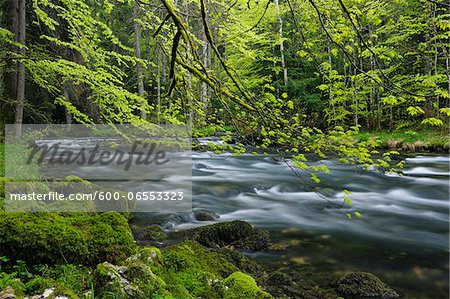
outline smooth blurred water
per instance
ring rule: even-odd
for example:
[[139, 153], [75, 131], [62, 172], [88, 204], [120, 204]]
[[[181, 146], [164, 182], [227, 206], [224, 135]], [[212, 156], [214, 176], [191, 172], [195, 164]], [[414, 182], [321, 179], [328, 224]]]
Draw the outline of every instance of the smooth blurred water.
[[[274, 268], [310, 262], [323, 270], [339, 273], [356, 270], [371, 271], [410, 298], [447, 298], [449, 282], [449, 156], [418, 156], [406, 158], [407, 165], [403, 176], [366, 171], [356, 167], [340, 164], [332, 160], [315, 161], [314, 165], [326, 165], [332, 172], [320, 176], [322, 183], [315, 184], [307, 180], [308, 174], [302, 173], [298, 176], [282, 161], [273, 156], [253, 156], [211, 155], [207, 153], [195, 153], [193, 159], [193, 207], [209, 210], [220, 214], [220, 221], [239, 219], [246, 220], [258, 227], [269, 229], [275, 241], [288, 245], [286, 252], [255, 255], [258, 259]], [[164, 224], [170, 230], [181, 230], [208, 223], [195, 221], [193, 215], [176, 215]], [[353, 208], [341, 208], [344, 188], [352, 191]], [[144, 225], [156, 215], [143, 214], [136, 217], [136, 224]], [[364, 217], [349, 219], [344, 214], [359, 211]]]

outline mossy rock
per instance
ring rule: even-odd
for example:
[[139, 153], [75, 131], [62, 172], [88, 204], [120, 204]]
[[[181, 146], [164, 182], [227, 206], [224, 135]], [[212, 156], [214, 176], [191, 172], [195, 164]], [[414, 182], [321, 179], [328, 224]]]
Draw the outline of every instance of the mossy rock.
[[195, 241], [184, 241], [183, 243], [167, 247], [162, 250], [164, 262], [164, 268], [162, 269], [160, 277], [164, 279], [168, 286], [168, 290], [177, 298], [218, 298], [216, 286], [218, 282], [232, 273], [238, 270], [236, 266], [229, 262], [226, 255], [213, 251], [209, 250]]
[[98, 293], [100, 298], [108, 298], [111, 294], [115, 298], [154, 298], [154, 295], [160, 295], [164, 298], [170, 298], [170, 294], [166, 289], [166, 283], [152, 271], [160, 268], [162, 257], [159, 249], [152, 247], [148, 247], [140, 250], [140, 252], [128, 258], [117, 266], [106, 262], [98, 265], [93, 275], [93, 280], [96, 293]]
[[99, 298], [108, 298], [111, 294], [115, 298], [134, 298], [138, 299], [151, 298], [153, 294], [157, 293], [167, 295], [171, 295], [165, 291], [165, 285], [164, 281], [152, 272], [149, 266], [138, 260], [132, 260], [125, 263], [121, 266], [117, 266], [109, 263], [105, 263], [99, 264], [94, 272], [94, 276], [93, 280], [96, 293], [99, 294]]
[[223, 299], [239, 299], [243, 298], [250, 299], [255, 299], [272, 298], [271, 295], [261, 290], [257, 285], [254, 279], [250, 276], [238, 271], [233, 273], [223, 281], [225, 287]]
[[354, 272], [346, 275], [339, 280], [337, 289], [339, 293], [347, 298], [352, 298], [356, 299], [359, 298], [372, 298], [391, 299], [398, 298], [399, 294], [392, 289], [383, 282], [377, 277], [371, 273], [361, 272]]
[[255, 228], [247, 222], [238, 220], [218, 223], [202, 227], [195, 229], [194, 240], [205, 246], [213, 248], [219, 247], [230, 246], [245, 250], [255, 251], [268, 249], [270, 245], [269, 235], [268, 231]]
[[137, 254], [127, 259], [127, 260], [132, 259], [136, 259], [136, 258], [142, 261], [150, 266], [159, 267], [157, 266], [162, 266], [163, 262], [163, 257], [161, 252], [159, 248], [150, 246], [146, 247], [143, 247], [139, 248], [139, 250]]
[[142, 239], [154, 241], [161, 241], [165, 239], [166, 239], [167, 235], [160, 226], [156, 225], [150, 225], [145, 228], [142, 235]]
[[7, 256], [13, 260], [23, 260], [30, 264], [46, 264], [71, 263], [92, 265], [103, 261], [116, 262], [124, 259], [135, 251], [136, 245], [125, 217], [117, 213], [111, 212], [93, 215], [76, 213], [70, 214], [42, 213], [10, 213], [0, 212], [0, 256]]
[[93, 283], [94, 289], [96, 293], [100, 298], [107, 297], [107, 294], [113, 294], [119, 298], [131, 298], [140, 296], [141, 292], [135, 284], [127, 279], [123, 278], [126, 268], [122, 266], [118, 266], [107, 262], [98, 265], [93, 275]]

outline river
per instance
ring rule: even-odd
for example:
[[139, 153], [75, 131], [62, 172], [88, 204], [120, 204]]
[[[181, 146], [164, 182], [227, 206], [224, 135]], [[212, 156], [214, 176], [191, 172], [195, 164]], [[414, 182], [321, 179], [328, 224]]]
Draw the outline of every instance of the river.
[[[239, 219], [247, 221], [258, 227], [268, 229], [274, 241], [289, 245], [285, 251], [270, 253], [253, 254], [255, 258], [273, 268], [308, 263], [326, 271], [341, 273], [358, 270], [372, 272], [408, 298], [447, 298], [449, 284], [449, 156], [425, 155], [406, 157], [407, 164], [403, 176], [366, 171], [357, 167], [340, 164], [333, 160], [321, 160], [313, 163], [328, 166], [331, 172], [320, 176], [322, 182], [317, 185], [306, 180], [307, 174], [298, 176], [282, 161], [273, 156], [251, 156], [213, 155], [206, 153], [193, 153], [193, 206], [197, 209], [204, 209], [218, 213], [221, 221]], [[211, 223], [196, 221], [192, 215], [178, 215], [165, 223], [164, 227], [169, 230], [181, 230]], [[352, 208], [340, 208], [344, 189], [351, 190]], [[137, 214], [135, 224], [146, 225], [155, 220], [153, 214]], [[355, 210], [362, 214], [362, 218], [354, 217], [350, 220], [345, 214]]]

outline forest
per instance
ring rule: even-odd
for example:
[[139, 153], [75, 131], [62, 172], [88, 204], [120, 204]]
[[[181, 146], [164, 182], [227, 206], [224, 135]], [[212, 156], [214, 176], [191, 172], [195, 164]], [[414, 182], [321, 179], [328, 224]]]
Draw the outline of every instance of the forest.
[[[300, 127], [332, 128], [358, 126], [365, 130], [393, 130], [405, 128], [444, 128], [448, 126], [450, 81], [449, 66], [449, 6], [445, 1], [411, 0], [381, 1], [312, 1], [152, 1], [5, 1], [2, 6], [1, 53], [2, 60], [1, 111], [2, 123], [138, 123], [145, 121], [156, 123], [188, 123], [197, 128], [230, 126], [244, 134], [266, 135], [280, 125], [295, 130]], [[268, 114], [276, 116], [277, 120], [270, 120]]]
[[[37, 298], [224, 298], [228, 299], [295, 298], [449, 298], [449, 228], [450, 2], [444, 0], [15, 0], [0, 0], [0, 299]], [[130, 125], [146, 129], [178, 124], [189, 128], [192, 139], [188, 179], [180, 166], [173, 181], [157, 178], [171, 186], [189, 180], [193, 206], [189, 213], [138, 213], [134, 211], [58, 212], [8, 212], [8, 184], [25, 180], [8, 176], [8, 170], [16, 168], [14, 150], [39, 145], [29, 139], [17, 148], [7, 144], [11, 136], [20, 139], [29, 124], [66, 125], [69, 129], [81, 125]], [[101, 179], [119, 171], [113, 166], [89, 167], [65, 174], [57, 189], [97, 193], [146, 191], [156, 181], [148, 168], [139, 173], [128, 190], [122, 182], [104, 186]]]

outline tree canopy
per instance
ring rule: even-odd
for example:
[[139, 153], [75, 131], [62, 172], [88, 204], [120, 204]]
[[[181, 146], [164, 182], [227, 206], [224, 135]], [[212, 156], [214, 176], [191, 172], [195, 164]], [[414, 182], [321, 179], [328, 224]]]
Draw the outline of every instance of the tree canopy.
[[2, 82], [0, 103], [2, 123], [146, 123], [189, 123], [195, 128], [232, 125], [245, 140], [265, 146], [272, 144], [289, 144], [294, 149], [312, 134], [340, 129], [390, 129], [421, 126], [447, 127], [450, 108], [449, 38], [450, 34], [449, 5], [446, 1], [418, 0], [311, 0], [307, 1], [289, 0], [262, 1], [250, 0], [115, 0], [90, 1], [72, 0], [48, 1], [2, 0], [3, 10], [0, 29]]

